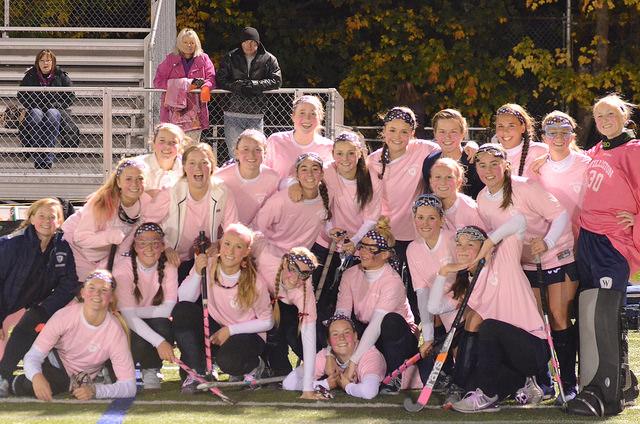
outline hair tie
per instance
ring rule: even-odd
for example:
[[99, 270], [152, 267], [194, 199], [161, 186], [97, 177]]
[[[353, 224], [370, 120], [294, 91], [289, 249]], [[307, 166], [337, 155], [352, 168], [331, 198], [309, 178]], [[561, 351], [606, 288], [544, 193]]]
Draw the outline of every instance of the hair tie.
[[413, 214], [415, 215], [419, 207], [424, 206], [428, 206], [434, 208], [438, 212], [441, 217], [444, 215], [444, 210], [442, 202], [436, 195], [432, 194], [420, 194], [416, 199], [412, 208]]
[[479, 147], [478, 151], [476, 152], [475, 157], [477, 158], [479, 154], [484, 153], [489, 153], [495, 157], [499, 157], [505, 160], [507, 159], [506, 153], [500, 145], [492, 143], [488, 143]]
[[516, 110], [508, 106], [502, 106], [497, 110], [496, 115], [504, 115], [506, 114], [511, 115], [516, 117], [521, 124], [525, 124], [526, 120], [523, 114]]
[[130, 159], [127, 159], [120, 163], [116, 169], [115, 174], [116, 172], [116, 177], [119, 177], [121, 175], [125, 168], [130, 167], [136, 167], [140, 169], [143, 167], [140, 163]]
[[304, 153], [298, 156], [295, 162], [295, 168], [297, 169], [301, 163], [308, 159], [314, 162], [319, 164], [322, 168], [323, 166], [323, 162], [322, 158], [316, 153], [314, 152], [307, 152], [309, 153]]
[[140, 225], [136, 230], [134, 234], [134, 238], [136, 238], [141, 234], [144, 232], [150, 231], [155, 233], [161, 236], [162, 238], [165, 235], [162, 229], [158, 224], [152, 222], [148, 222]]
[[467, 226], [461, 228], [456, 231], [455, 239], [457, 243], [462, 235], [467, 235], [470, 240], [476, 241], [480, 241], [484, 242], [487, 238], [486, 234], [483, 230], [476, 226], [471, 225]]
[[346, 315], [341, 313], [337, 313], [322, 322], [323, 325], [328, 328], [332, 323], [336, 321], [343, 320], [347, 321], [351, 325], [354, 330], [355, 328], [355, 324], [351, 318]]
[[391, 121], [395, 119], [399, 119], [405, 122], [411, 126], [415, 131], [417, 124], [415, 118], [412, 114], [398, 107], [394, 107], [388, 111], [383, 119], [383, 122], [386, 123]]

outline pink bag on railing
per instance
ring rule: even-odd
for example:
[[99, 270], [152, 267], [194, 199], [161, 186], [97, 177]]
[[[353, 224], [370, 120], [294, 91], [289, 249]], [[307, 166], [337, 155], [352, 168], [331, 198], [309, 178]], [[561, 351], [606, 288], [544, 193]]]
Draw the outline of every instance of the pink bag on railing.
[[164, 106], [169, 109], [169, 122], [179, 126], [185, 131], [196, 130], [201, 128], [199, 116], [200, 112], [200, 101], [199, 96], [195, 93], [189, 93], [191, 80], [187, 78], [180, 78], [176, 79], [169, 79], [168, 81], [166, 94], [164, 100]]

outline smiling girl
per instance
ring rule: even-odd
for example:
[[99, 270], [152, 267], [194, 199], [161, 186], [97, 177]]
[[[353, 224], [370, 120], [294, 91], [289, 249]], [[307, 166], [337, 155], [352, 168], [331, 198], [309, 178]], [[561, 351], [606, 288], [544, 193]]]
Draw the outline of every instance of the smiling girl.
[[155, 126], [153, 139], [150, 143], [152, 153], [136, 157], [135, 160], [142, 162], [145, 166], [145, 189], [150, 190], [173, 186], [183, 174], [181, 159], [180, 156], [186, 144], [186, 137], [184, 132], [179, 126], [168, 123], [163, 123]]

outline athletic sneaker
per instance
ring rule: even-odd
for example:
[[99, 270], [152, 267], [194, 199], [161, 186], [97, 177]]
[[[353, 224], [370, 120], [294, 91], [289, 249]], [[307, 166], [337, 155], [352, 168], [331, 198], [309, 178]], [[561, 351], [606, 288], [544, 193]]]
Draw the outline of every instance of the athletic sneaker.
[[183, 382], [181, 388], [181, 393], [184, 394], [193, 394], [197, 392], [198, 392], [197, 386], [200, 384], [197, 380], [190, 375], [187, 375], [187, 376]]
[[[571, 387], [566, 387], [562, 388], [564, 389], [565, 402], [568, 402], [576, 397], [577, 393], [577, 387], [573, 386]], [[561, 396], [559, 396], [555, 399], [554, 404], [557, 406], [563, 406], [563, 404]]]
[[435, 383], [433, 388], [433, 392], [438, 393], [446, 393], [451, 384], [453, 384], [453, 377], [443, 372], [441, 372]]
[[452, 409], [464, 413], [491, 412], [495, 412], [500, 410], [498, 402], [498, 395], [490, 397], [484, 394], [482, 390], [479, 388], [474, 391], [470, 391], [459, 401], [452, 404]]
[[518, 403], [522, 405], [529, 404], [536, 404], [542, 401], [544, 395], [543, 391], [538, 384], [534, 375], [526, 378], [525, 385], [521, 388], [516, 391], [515, 399]]
[[449, 409], [455, 403], [460, 401], [463, 397], [465, 393], [463, 389], [454, 383], [450, 383], [452, 384], [448, 387], [446, 394], [446, 398], [443, 407]]
[[257, 367], [253, 369], [250, 373], [244, 375], [244, 382], [248, 384], [252, 388], [260, 388], [255, 382], [260, 379], [265, 369], [265, 364], [262, 358], [258, 356], [259, 362]]
[[0, 376], [0, 398], [5, 398], [9, 396], [9, 381]]
[[399, 375], [390, 380], [389, 384], [381, 384], [379, 391], [380, 394], [387, 395], [398, 395], [401, 387], [401, 376]]
[[142, 376], [143, 388], [146, 390], [157, 390], [161, 389], [161, 380], [158, 375], [159, 369], [155, 368], [151, 368], [149, 369], [142, 369]]
[[552, 399], [556, 396], [556, 392], [555, 387], [553, 384], [550, 386], [546, 386], [548, 385], [538, 383], [538, 386], [541, 388], [543, 395], [542, 401]]

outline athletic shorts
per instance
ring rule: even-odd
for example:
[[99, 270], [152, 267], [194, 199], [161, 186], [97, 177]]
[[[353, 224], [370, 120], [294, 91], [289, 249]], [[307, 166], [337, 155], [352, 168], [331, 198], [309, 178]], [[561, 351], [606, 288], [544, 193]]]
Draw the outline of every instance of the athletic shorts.
[[[558, 267], [545, 270], [542, 271], [543, 277], [543, 285], [547, 286], [558, 283], [564, 282], [567, 275], [571, 281], [578, 281], [578, 270], [575, 261]], [[530, 282], [531, 287], [536, 288], [542, 288], [538, 281], [538, 274], [536, 270], [524, 270], [525, 274]]]
[[579, 235], [577, 246], [576, 258], [579, 276], [580, 290], [595, 288], [612, 289], [626, 294], [626, 289], [630, 275], [630, 268], [626, 259], [612, 244], [608, 238], [604, 235], [596, 234], [581, 227]]

